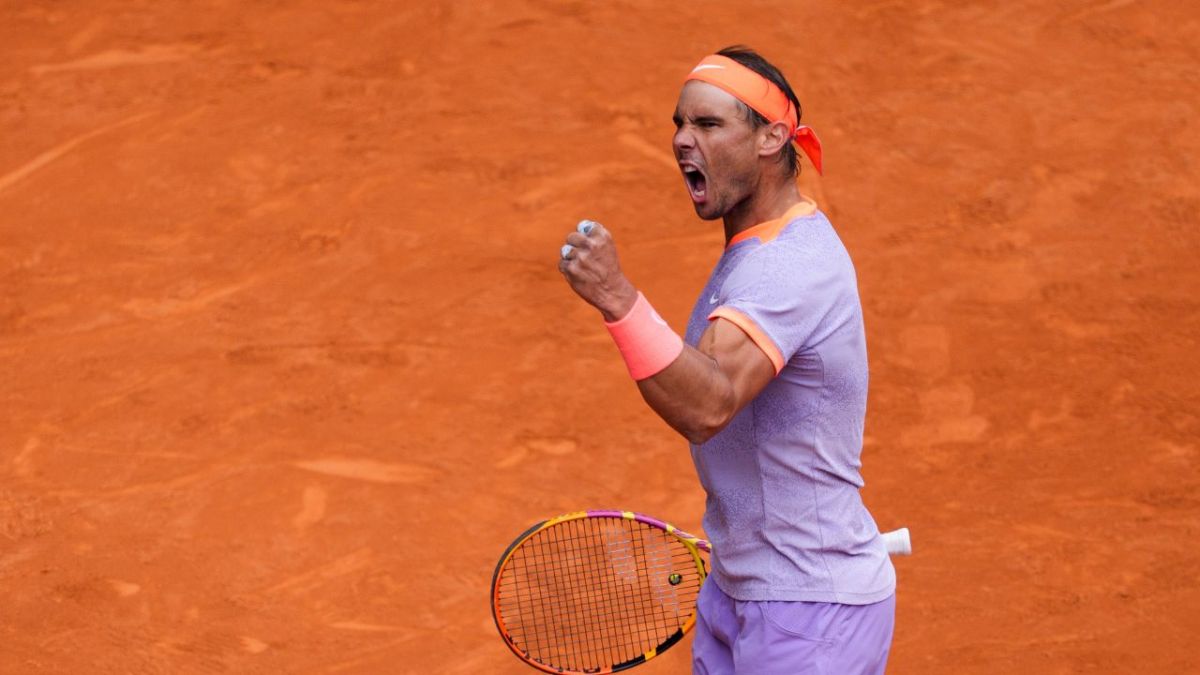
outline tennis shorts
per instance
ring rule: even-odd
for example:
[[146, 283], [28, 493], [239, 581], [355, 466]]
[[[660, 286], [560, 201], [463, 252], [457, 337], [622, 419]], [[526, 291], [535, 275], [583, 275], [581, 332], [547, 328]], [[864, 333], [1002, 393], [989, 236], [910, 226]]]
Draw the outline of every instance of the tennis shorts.
[[894, 629], [895, 596], [873, 604], [865, 605], [788, 601], [739, 601], [729, 597], [711, 579], [703, 585], [698, 600], [698, 616], [692, 648], [693, 675], [881, 675], [885, 669]]

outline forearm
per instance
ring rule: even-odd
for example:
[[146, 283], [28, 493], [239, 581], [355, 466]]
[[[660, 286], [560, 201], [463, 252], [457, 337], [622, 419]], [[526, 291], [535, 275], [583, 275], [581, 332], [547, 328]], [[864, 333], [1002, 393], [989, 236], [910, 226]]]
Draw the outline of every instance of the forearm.
[[702, 444], [723, 429], [738, 411], [735, 386], [721, 369], [714, 358], [690, 346], [685, 346], [678, 358], [662, 371], [637, 383], [644, 400], [666, 423], [694, 444]]

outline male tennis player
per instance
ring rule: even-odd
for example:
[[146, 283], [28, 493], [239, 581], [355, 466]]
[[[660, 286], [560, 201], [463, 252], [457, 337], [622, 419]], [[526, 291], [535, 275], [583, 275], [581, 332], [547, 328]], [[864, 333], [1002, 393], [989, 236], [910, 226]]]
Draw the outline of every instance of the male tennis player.
[[704, 220], [723, 219], [726, 247], [694, 307], [684, 340], [666, 324], [620, 269], [613, 239], [604, 226], [586, 221], [566, 238], [558, 267], [576, 293], [599, 310], [647, 404], [691, 443], [692, 456], [707, 497], [703, 526], [714, 547], [711, 576], [700, 593], [692, 672], [704, 675], [882, 674], [893, 634], [895, 574], [876, 525], [860, 499], [860, 464], [868, 378], [863, 320], [852, 261], [826, 216], [797, 189], [798, 145], [821, 171], [820, 145], [814, 133], [800, 122], [800, 103], [780, 71], [750, 49], [730, 48], [703, 59], [686, 78], [675, 111], [674, 153], [697, 214]]

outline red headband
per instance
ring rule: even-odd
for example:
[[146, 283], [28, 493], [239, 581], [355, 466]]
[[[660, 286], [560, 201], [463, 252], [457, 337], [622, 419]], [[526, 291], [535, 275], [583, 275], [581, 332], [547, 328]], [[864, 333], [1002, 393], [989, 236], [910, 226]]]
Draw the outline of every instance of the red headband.
[[785, 93], [771, 81], [730, 58], [718, 55], [711, 55], [704, 58], [684, 80], [699, 80], [718, 87], [730, 94], [757, 112], [770, 122], [782, 122], [786, 124], [791, 138], [809, 157], [818, 173], [822, 173], [820, 140], [809, 126], [799, 124], [798, 115], [795, 107]]

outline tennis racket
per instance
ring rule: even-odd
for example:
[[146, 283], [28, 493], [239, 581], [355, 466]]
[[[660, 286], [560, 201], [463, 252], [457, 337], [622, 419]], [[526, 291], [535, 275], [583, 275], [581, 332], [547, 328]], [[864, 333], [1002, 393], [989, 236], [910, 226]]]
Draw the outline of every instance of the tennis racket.
[[[544, 672], [560, 674], [603, 674], [626, 670], [651, 659], [677, 643], [696, 622], [696, 600], [707, 573], [704, 553], [712, 552], [709, 543], [652, 517], [625, 511], [578, 511], [538, 523], [520, 535], [503, 553], [492, 578], [493, 619], [507, 646], [524, 662]], [[908, 529], [882, 534], [891, 554], [911, 554]]]

